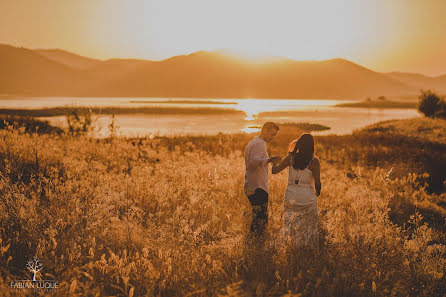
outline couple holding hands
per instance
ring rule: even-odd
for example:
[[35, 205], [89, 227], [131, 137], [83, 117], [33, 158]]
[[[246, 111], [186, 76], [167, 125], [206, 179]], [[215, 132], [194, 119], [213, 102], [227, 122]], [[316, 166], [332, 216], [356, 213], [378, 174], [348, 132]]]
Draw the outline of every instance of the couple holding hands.
[[318, 213], [317, 198], [320, 194], [321, 189], [320, 170], [320, 163], [318, 158], [314, 156], [314, 139], [312, 135], [307, 133], [302, 134], [299, 138], [291, 143], [288, 154], [283, 160], [280, 156], [268, 157], [267, 146], [279, 132], [279, 126], [272, 122], [266, 122], [263, 126], [260, 134], [252, 139], [247, 146], [244, 154], [246, 170], [244, 190], [252, 206], [252, 222], [250, 230], [252, 236], [260, 238], [264, 236], [266, 226], [268, 222], [268, 164], [272, 162], [272, 174], [277, 174], [288, 167], [288, 182], [284, 197], [284, 224], [278, 235], [278, 240], [283, 240], [296, 246], [318, 247]]

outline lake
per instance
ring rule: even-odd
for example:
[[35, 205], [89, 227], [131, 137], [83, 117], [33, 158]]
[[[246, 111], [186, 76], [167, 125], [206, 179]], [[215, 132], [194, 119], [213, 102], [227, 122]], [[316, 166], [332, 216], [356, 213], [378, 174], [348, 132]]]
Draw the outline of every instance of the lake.
[[[174, 98], [105, 98], [43, 97], [27, 98], [0, 98], [0, 108], [33, 109], [56, 107], [110, 107], [135, 108], [135, 114], [117, 114], [115, 117], [120, 135], [129, 137], [153, 135], [207, 135], [221, 133], [255, 132], [259, 130], [252, 127], [261, 125], [266, 121], [274, 121], [280, 123], [307, 123], [320, 124], [331, 128], [327, 130], [312, 133], [316, 135], [339, 134], [348, 134], [355, 130], [380, 121], [395, 119], [402, 119], [421, 116], [415, 109], [391, 109], [334, 107], [336, 104], [357, 102], [353, 100], [338, 100], [326, 99], [322, 100], [286, 99], [216, 99]], [[111, 121], [111, 115], [95, 115], [94, 120], [97, 136], [107, 136], [109, 132], [108, 126]], [[65, 117], [61, 116], [41, 118], [55, 125], [66, 127]], [[164, 110], [158, 114], [142, 114], [137, 112], [137, 108], [143, 107]], [[182, 113], [181, 109], [194, 109], [193, 112]], [[217, 110], [217, 112], [204, 112], [210, 109]], [[218, 114], [220, 109], [227, 110]]]

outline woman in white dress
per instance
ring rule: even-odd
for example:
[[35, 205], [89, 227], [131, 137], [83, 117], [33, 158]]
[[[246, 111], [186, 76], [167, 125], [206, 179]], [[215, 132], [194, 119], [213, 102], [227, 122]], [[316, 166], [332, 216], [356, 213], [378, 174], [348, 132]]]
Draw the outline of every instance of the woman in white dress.
[[318, 248], [318, 215], [317, 198], [320, 194], [321, 189], [320, 170], [320, 163], [318, 158], [314, 156], [314, 139], [311, 134], [305, 133], [300, 136], [298, 140], [291, 143], [289, 154], [278, 164], [274, 164], [272, 168], [272, 173], [276, 174], [289, 167], [288, 183], [284, 197], [284, 225], [279, 234], [278, 239], [294, 246], [303, 246], [313, 248]]

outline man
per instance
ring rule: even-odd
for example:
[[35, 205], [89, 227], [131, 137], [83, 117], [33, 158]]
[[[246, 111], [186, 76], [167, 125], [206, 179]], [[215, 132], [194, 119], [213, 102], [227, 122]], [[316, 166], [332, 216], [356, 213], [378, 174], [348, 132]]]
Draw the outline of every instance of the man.
[[250, 229], [251, 234], [257, 236], [262, 236], [264, 233], [266, 225], [268, 221], [268, 214], [267, 210], [268, 202], [268, 163], [280, 161], [280, 156], [275, 156], [269, 159], [266, 144], [271, 142], [277, 134], [279, 130], [278, 125], [272, 122], [266, 122], [263, 126], [260, 134], [251, 140], [247, 146], [245, 152], [245, 164], [246, 168], [245, 177], [245, 183], [244, 190], [252, 206], [252, 221]]

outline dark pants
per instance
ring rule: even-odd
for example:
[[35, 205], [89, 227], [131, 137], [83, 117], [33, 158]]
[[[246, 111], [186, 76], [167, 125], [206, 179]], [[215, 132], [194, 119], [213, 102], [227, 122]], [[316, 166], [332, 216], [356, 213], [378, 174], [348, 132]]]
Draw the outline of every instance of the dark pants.
[[250, 229], [251, 234], [256, 236], [260, 236], [264, 235], [265, 228], [268, 222], [268, 213], [267, 209], [268, 205], [268, 193], [262, 189], [257, 188], [254, 194], [247, 196], [252, 206], [252, 221]]

